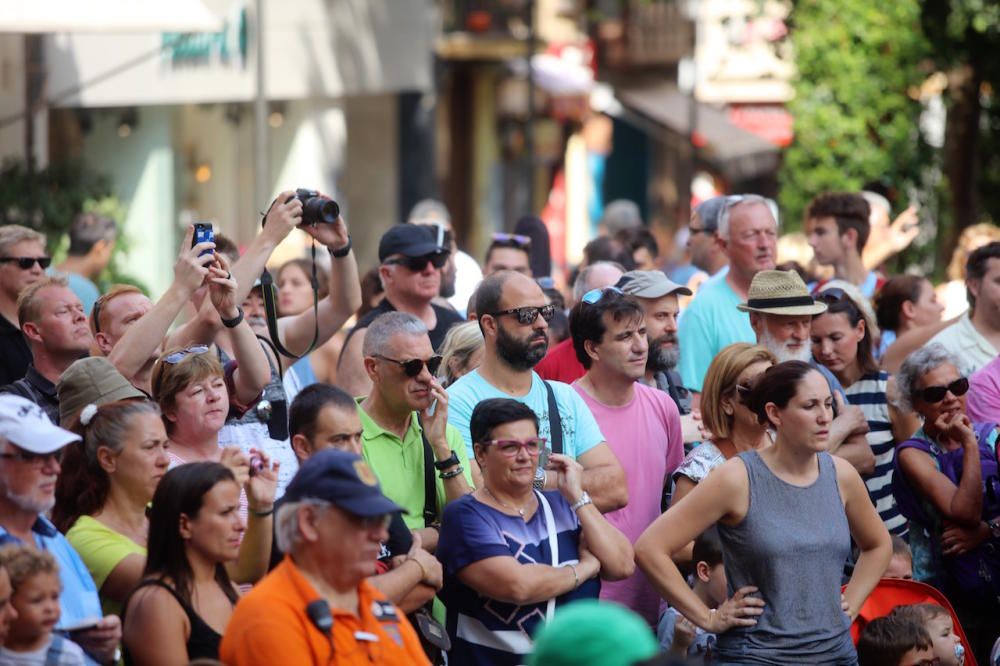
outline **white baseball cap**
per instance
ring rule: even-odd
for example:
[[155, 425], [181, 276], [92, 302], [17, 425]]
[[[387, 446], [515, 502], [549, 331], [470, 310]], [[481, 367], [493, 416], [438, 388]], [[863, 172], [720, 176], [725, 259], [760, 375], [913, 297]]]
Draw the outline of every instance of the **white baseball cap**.
[[55, 425], [38, 405], [20, 396], [9, 394], [0, 394], [0, 436], [23, 450], [37, 454], [48, 454], [58, 450], [73, 442], [82, 440], [79, 436]]

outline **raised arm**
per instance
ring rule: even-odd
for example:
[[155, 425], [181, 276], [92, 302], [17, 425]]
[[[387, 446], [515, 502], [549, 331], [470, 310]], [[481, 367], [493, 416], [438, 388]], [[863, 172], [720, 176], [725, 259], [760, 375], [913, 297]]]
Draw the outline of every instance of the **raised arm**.
[[199, 256], [202, 251], [214, 249], [214, 243], [200, 243], [192, 248], [193, 226], [189, 226], [184, 237], [179, 255], [174, 267], [174, 280], [165, 293], [148, 312], [132, 324], [108, 355], [109, 360], [124, 377], [131, 379], [141, 371], [160, 347], [171, 325], [183, 307], [204, 281], [209, 272], [207, 266], [215, 257], [211, 254]]
[[928, 499], [935, 508], [951, 521], [969, 527], [976, 527], [981, 521], [983, 493], [982, 488], [982, 477], [978, 443], [967, 416], [958, 414], [950, 419], [942, 418], [938, 420], [951, 438], [960, 442], [963, 449], [962, 476], [957, 487], [946, 475], [939, 471], [935, 462], [928, 453], [911, 447], [905, 448], [897, 452], [900, 467], [908, 480], [922, 496]]
[[237, 402], [247, 406], [257, 399], [270, 379], [270, 365], [263, 349], [248, 321], [244, 318], [236, 300], [237, 284], [229, 270], [228, 260], [220, 254], [209, 268], [209, 291], [210, 299], [221, 321], [230, 321], [241, 320], [231, 328], [231, 341], [234, 358], [238, 364], [233, 376]]
[[[635, 568], [633, 549], [628, 539], [617, 529], [608, 522], [594, 504], [587, 504], [575, 510], [581, 526], [583, 542], [601, 564], [601, 578], [607, 580], [620, 580], [631, 576]], [[568, 456], [557, 454], [551, 454], [548, 467], [556, 473], [558, 487], [562, 495], [571, 506], [576, 504], [582, 497], [582, 465]]]
[[616, 456], [606, 442], [601, 442], [576, 458], [583, 467], [583, 487], [590, 495], [596, 507], [604, 514], [624, 507], [628, 502], [628, 493], [624, 471]]

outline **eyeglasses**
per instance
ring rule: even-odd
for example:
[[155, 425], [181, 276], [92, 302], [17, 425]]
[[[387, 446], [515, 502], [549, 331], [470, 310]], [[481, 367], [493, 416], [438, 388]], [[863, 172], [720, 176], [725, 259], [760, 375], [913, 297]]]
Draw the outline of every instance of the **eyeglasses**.
[[480, 444], [494, 446], [504, 457], [514, 458], [522, 448], [527, 454], [532, 457], [537, 457], [548, 440], [545, 438], [538, 437], [522, 440], [513, 439], [491, 440], [482, 441]]
[[52, 260], [51, 257], [0, 257], [0, 263], [16, 262], [19, 268], [23, 270], [29, 270], [37, 263], [42, 270], [47, 269], [50, 265]]
[[162, 362], [173, 365], [181, 362], [185, 358], [190, 355], [195, 355], [207, 353], [209, 351], [209, 347], [202, 345], [198, 345], [177, 351], [163, 357]]
[[446, 251], [415, 257], [406, 257], [384, 260], [383, 265], [399, 265], [404, 267], [413, 272], [423, 272], [429, 262], [436, 269], [442, 268], [447, 262], [450, 253]]
[[41, 468], [51, 461], [61, 463], [63, 457], [64, 449], [62, 449], [46, 454], [38, 454], [22, 450], [18, 450], [11, 452], [0, 453], [0, 459], [14, 460], [37, 468]]
[[600, 302], [603, 297], [608, 293], [614, 293], [622, 296], [624, 292], [620, 289], [614, 286], [610, 286], [608, 287], [593, 289], [587, 292], [582, 296], [581, 301], [590, 305], [595, 305]]
[[737, 384], [735, 388], [738, 400], [745, 405], [751, 391], [751, 386], [744, 384]]
[[496, 312], [486, 313], [496, 317], [506, 315], [516, 315], [518, 322], [522, 325], [532, 325], [540, 314], [546, 323], [551, 320], [555, 312], [555, 306], [551, 305], [544, 306], [527, 306], [519, 308], [514, 308]]
[[392, 514], [380, 514], [372, 516], [359, 516], [350, 512], [344, 511], [351, 521], [365, 531], [380, 530], [387, 529], [392, 519]]
[[406, 360], [400, 360], [394, 359], [377, 354], [372, 354], [376, 358], [385, 361], [397, 364], [403, 369], [406, 376], [413, 378], [418, 376], [426, 365], [428, 371], [432, 376], [436, 374], [442, 362], [443, 357], [439, 355], [434, 355], [425, 361], [421, 359], [417, 358]]
[[970, 387], [968, 378], [962, 377], [945, 386], [932, 386], [923, 388], [918, 394], [921, 400], [930, 404], [934, 404], [942, 401], [949, 391], [954, 397], [959, 397], [967, 393]]
[[531, 244], [531, 238], [527, 236], [516, 234], [512, 234], [500, 232], [496, 232], [491, 235], [491, 239], [493, 243], [504, 243], [527, 249]]

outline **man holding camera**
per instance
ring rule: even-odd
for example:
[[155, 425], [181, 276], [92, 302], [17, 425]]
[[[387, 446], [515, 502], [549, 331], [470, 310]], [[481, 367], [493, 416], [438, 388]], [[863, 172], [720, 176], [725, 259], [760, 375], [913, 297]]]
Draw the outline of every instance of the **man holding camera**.
[[385, 288], [385, 296], [376, 308], [360, 319], [345, 344], [338, 366], [338, 384], [352, 396], [365, 396], [371, 389], [371, 382], [365, 370], [362, 349], [367, 328], [379, 315], [393, 311], [406, 312], [419, 318], [427, 327], [433, 349], [440, 349], [447, 331], [451, 326], [464, 321], [457, 313], [432, 302], [439, 292], [442, 268], [448, 260], [449, 250], [439, 245], [430, 227], [402, 223], [392, 228], [382, 236], [379, 246], [379, 275]]

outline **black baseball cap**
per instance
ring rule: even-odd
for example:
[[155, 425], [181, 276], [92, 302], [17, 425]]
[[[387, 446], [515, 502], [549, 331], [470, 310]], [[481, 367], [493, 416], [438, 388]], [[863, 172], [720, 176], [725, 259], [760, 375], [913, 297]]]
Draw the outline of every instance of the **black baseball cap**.
[[388, 230], [382, 237], [379, 244], [379, 258], [380, 262], [393, 255], [400, 254], [409, 257], [419, 257], [433, 254], [446, 253], [450, 250], [438, 245], [433, 228], [427, 226], [404, 223], [395, 226]]
[[362, 457], [350, 452], [333, 449], [326, 449], [311, 456], [303, 463], [287, 487], [284, 497], [291, 502], [312, 499], [324, 500], [353, 515], [365, 517], [404, 512], [403, 508], [382, 494], [377, 477]]

